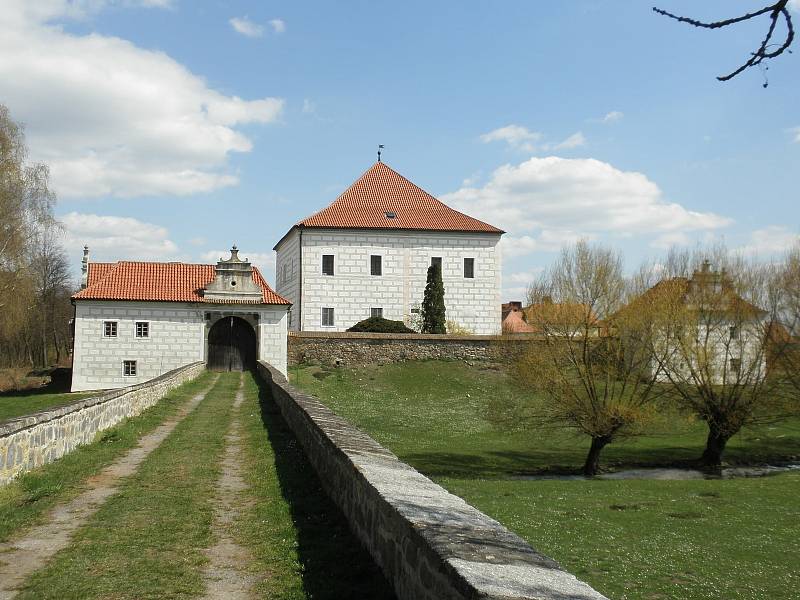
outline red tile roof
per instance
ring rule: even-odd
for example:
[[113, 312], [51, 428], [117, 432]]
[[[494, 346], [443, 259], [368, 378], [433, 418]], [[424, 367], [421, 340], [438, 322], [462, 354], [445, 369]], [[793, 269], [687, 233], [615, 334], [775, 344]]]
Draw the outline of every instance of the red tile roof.
[[[255, 303], [251, 301], [229, 301], [207, 300], [201, 295], [202, 290], [214, 279], [214, 265], [200, 264], [136, 262], [121, 261], [114, 263], [89, 263], [88, 284], [86, 288], [73, 295], [74, 299], [198, 302], [222, 304], [231, 303]], [[276, 304], [287, 305], [291, 303], [272, 290], [256, 267], [253, 267], [253, 280], [263, 290], [262, 304]]]
[[[378, 229], [402, 229], [436, 231], [476, 232], [502, 234], [502, 230], [450, 208], [381, 162], [377, 162], [331, 204], [322, 210], [297, 223], [295, 227]], [[387, 213], [396, 215], [391, 219]]]

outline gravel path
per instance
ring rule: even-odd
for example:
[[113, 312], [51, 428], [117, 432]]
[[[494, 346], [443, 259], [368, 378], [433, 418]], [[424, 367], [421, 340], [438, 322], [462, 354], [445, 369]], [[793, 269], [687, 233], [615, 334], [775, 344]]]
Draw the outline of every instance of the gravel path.
[[0, 544], [0, 600], [12, 598], [17, 594], [17, 590], [33, 572], [41, 568], [58, 552], [68, 545], [75, 531], [85, 523], [111, 495], [116, 492], [121, 479], [135, 473], [144, 459], [164, 441], [178, 424], [194, 410], [217, 381], [218, 377], [209, 384], [206, 390], [190, 399], [175, 415], [167, 420], [154, 431], [141, 439], [138, 445], [98, 474], [86, 480], [87, 489], [71, 501], [54, 507], [45, 517], [46, 522], [30, 529], [20, 537]]

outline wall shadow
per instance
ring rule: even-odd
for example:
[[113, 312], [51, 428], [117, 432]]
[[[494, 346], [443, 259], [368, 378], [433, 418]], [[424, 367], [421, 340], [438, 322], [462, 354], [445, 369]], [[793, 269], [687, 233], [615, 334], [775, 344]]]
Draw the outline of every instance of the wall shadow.
[[350, 531], [345, 517], [324, 492], [317, 476], [294, 435], [283, 418], [278, 407], [274, 402], [268, 385], [255, 373], [259, 394], [259, 401], [262, 421], [275, 455], [275, 464], [282, 494], [290, 506], [291, 516], [298, 533], [298, 555], [303, 568], [303, 585], [308, 598], [336, 600], [360, 599], [397, 600], [392, 588], [368, 553]]

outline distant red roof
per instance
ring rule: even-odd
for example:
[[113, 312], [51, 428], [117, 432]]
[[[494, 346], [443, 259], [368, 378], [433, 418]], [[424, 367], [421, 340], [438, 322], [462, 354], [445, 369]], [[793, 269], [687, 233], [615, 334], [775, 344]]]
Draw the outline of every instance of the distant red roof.
[[[89, 263], [87, 287], [73, 295], [73, 299], [197, 302], [203, 302], [219, 304], [230, 303], [254, 303], [251, 301], [232, 301], [206, 300], [200, 293], [214, 278], [215, 265], [199, 264], [135, 262], [121, 261], [114, 263]], [[253, 266], [253, 281], [263, 290], [262, 303], [288, 305], [290, 302], [274, 292], [266, 282], [257, 268]]]
[[333, 202], [328, 207], [297, 223], [296, 227], [378, 229], [397, 229], [439, 231], [473, 232], [501, 234], [505, 231], [452, 209], [399, 174], [382, 162], [377, 162]]

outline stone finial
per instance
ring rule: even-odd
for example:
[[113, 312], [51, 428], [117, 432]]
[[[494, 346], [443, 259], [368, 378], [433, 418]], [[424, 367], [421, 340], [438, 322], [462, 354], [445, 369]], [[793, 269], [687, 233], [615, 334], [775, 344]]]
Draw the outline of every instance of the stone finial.
[[88, 245], [84, 245], [83, 250], [83, 256], [81, 266], [81, 289], [85, 289], [88, 284], [88, 273], [89, 253], [89, 249]]

